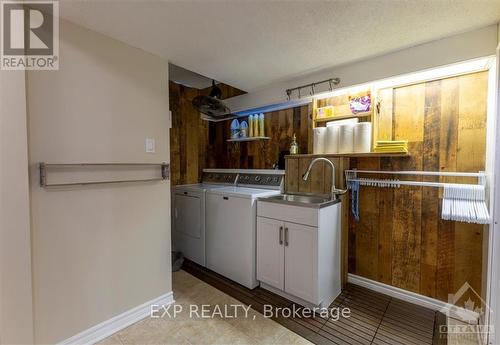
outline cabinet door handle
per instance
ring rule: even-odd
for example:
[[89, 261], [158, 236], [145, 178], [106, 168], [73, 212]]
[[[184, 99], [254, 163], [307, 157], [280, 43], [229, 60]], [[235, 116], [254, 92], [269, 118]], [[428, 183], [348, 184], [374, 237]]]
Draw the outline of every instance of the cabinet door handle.
[[279, 231], [279, 244], [282, 245], [283, 245], [283, 226], [280, 226]]
[[289, 245], [288, 232], [288, 227], [285, 227], [285, 246], [288, 246]]

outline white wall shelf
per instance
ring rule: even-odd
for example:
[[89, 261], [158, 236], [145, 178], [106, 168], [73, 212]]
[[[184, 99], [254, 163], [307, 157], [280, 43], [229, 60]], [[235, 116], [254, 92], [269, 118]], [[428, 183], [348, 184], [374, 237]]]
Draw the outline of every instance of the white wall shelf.
[[326, 122], [340, 120], [355, 118], [364, 118], [371, 117], [372, 113], [371, 111], [366, 111], [368, 112], [364, 112], [353, 114], [344, 114], [326, 117], [320, 118], [315, 118], [314, 121], [316, 123]]

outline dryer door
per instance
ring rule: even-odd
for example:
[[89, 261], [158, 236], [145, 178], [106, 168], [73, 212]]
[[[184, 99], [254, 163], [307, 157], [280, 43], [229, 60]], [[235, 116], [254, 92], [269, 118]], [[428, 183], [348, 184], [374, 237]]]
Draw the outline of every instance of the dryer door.
[[199, 196], [180, 194], [175, 193], [174, 196], [174, 231], [197, 239], [201, 238], [201, 199]]
[[172, 237], [174, 250], [182, 252], [184, 257], [205, 267], [205, 253], [204, 214], [203, 195], [197, 194], [180, 193], [174, 193], [173, 198], [173, 220], [172, 224], [173, 228]]

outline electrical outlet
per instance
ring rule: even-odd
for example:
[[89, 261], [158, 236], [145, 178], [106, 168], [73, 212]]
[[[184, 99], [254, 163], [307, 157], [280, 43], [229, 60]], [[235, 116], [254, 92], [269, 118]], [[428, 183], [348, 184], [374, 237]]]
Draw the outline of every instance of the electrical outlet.
[[154, 153], [155, 151], [155, 140], [152, 138], [146, 138], [145, 141], [145, 151], [148, 153]]

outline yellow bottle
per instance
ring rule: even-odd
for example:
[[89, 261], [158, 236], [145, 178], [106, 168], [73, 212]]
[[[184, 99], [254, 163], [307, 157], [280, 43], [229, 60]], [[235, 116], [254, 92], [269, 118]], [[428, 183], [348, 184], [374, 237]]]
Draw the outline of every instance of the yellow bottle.
[[253, 124], [254, 128], [253, 131], [254, 137], [258, 137], [259, 135], [259, 115], [257, 114], [255, 114], [253, 118]]
[[250, 137], [254, 137], [255, 136], [254, 131], [254, 119], [253, 115], [249, 115], [248, 120], [248, 124], [249, 132], [248, 136]]
[[259, 122], [259, 136], [261, 137], [265, 137], [264, 128], [264, 115], [262, 112], [259, 117], [258, 124]]

